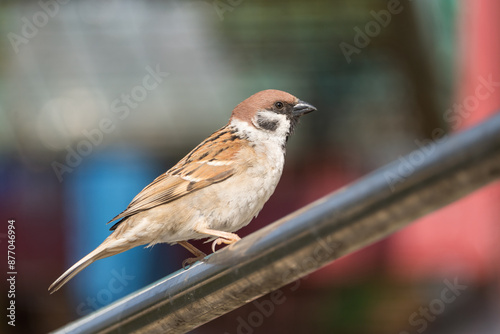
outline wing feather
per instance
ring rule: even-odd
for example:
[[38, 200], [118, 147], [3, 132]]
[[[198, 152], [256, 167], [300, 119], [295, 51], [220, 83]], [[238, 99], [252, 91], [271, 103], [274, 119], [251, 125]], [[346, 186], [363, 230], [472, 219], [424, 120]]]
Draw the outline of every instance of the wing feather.
[[[233, 130], [226, 126], [213, 134], [200, 144], [168, 171], [158, 177], [141, 191], [132, 201], [127, 208], [127, 209], [112, 219], [108, 223], [129, 217], [137, 213], [178, 199], [186, 195], [215, 183], [221, 182], [229, 178], [236, 173], [236, 163], [234, 158], [244, 144], [245, 139], [238, 137]], [[122, 222], [117, 222], [110, 230], [114, 230]]]

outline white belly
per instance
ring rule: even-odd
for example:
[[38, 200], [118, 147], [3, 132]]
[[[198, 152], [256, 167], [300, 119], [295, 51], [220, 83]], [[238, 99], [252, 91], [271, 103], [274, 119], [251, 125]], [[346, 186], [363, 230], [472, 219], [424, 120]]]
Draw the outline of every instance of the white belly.
[[[259, 213], [274, 191], [279, 181], [282, 171], [282, 165], [278, 168], [266, 168], [263, 166], [256, 167], [248, 173], [251, 177], [245, 176], [243, 182], [238, 175], [224, 182], [212, 186], [204, 192], [200, 192], [200, 196], [204, 196], [213, 203], [215, 199], [218, 203], [215, 209], [206, 208], [206, 210], [202, 215], [206, 218], [210, 228], [230, 232], [234, 232], [245, 226]], [[200, 199], [201, 203], [205, 200]]]

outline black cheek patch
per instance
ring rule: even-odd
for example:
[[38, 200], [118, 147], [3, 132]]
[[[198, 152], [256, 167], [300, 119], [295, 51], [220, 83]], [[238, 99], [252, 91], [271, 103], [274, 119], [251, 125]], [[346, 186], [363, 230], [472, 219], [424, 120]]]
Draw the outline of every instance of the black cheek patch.
[[257, 125], [262, 129], [274, 132], [278, 127], [279, 120], [268, 120], [261, 117], [260, 116], [257, 120]]

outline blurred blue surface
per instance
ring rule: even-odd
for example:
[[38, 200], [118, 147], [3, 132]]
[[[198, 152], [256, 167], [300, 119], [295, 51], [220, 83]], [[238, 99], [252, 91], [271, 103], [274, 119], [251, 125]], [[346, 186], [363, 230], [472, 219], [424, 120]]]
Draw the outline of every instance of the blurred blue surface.
[[[125, 209], [134, 196], [156, 177], [161, 168], [156, 161], [137, 150], [129, 149], [101, 151], [90, 156], [63, 182], [67, 210], [66, 214], [67, 254], [66, 260], [68, 267], [97, 247], [111, 233], [109, 229], [113, 224], [105, 225], [108, 221]], [[73, 279], [68, 285], [76, 302], [78, 314], [86, 314], [150, 283], [154, 277], [150, 269], [156, 267], [152, 264], [158, 257], [159, 247], [145, 249], [138, 247], [124, 253], [94, 262]], [[168, 272], [174, 269], [169, 256], [161, 258], [161, 265]]]

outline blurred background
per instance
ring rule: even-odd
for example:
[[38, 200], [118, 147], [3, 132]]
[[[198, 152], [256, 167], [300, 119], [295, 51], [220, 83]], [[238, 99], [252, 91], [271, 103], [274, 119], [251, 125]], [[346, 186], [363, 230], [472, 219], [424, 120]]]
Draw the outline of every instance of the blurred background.
[[[500, 2], [484, 0], [400, 0], [273, 1], [253, 0], [118, 1], [43, 0], [39, 1], [0, 1], [0, 208], [1, 212], [0, 249], [7, 254], [7, 219], [16, 219], [16, 327], [9, 326], [4, 315], [0, 327], [2, 333], [45, 333], [89, 313], [179, 269], [183, 260], [190, 255], [180, 246], [157, 245], [152, 249], [136, 249], [92, 264], [53, 296], [47, 293], [48, 286], [71, 265], [96, 247], [110, 233], [105, 223], [122, 211], [140, 190], [228, 120], [232, 107], [257, 91], [270, 88], [283, 89], [314, 105], [320, 110], [305, 117], [289, 143], [284, 174], [278, 188], [257, 219], [239, 233], [242, 237], [398, 158], [436, 140], [438, 134], [452, 134], [485, 120], [500, 108]], [[268, 315], [255, 317], [259, 304], [249, 304], [199, 328], [192, 333], [442, 333], [487, 334], [500, 332], [500, 185], [498, 181], [457, 202], [418, 221], [394, 236], [334, 263], [281, 290], [284, 296]], [[0, 308], [5, 310], [11, 300], [2, 292]], [[265, 295], [257, 303], [271, 300]], [[208, 252], [208, 245], [196, 244]]]

